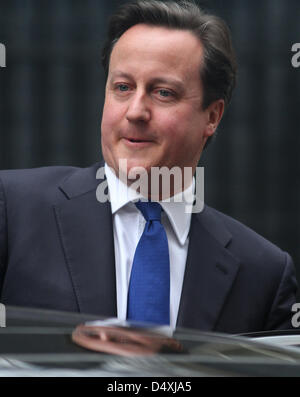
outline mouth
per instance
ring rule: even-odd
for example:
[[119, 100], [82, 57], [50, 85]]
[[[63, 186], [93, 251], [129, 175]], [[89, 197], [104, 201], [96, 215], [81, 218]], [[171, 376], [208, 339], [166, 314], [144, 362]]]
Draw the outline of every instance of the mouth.
[[148, 146], [154, 143], [152, 140], [143, 139], [139, 139], [130, 137], [124, 137], [123, 139], [126, 145], [133, 148], [140, 148]]
[[131, 142], [150, 142], [148, 141], [139, 139], [127, 138], [125, 139], [127, 139]]
[[123, 138], [131, 142], [151, 142], [152, 140], [148, 138], [142, 137], [138, 138], [134, 136], [123, 136]]

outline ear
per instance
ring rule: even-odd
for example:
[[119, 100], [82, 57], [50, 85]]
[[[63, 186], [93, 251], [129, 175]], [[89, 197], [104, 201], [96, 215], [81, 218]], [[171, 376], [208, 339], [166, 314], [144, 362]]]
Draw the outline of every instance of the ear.
[[224, 112], [224, 101], [223, 99], [219, 99], [211, 103], [205, 111], [207, 115], [207, 125], [205, 131], [205, 137], [207, 138], [213, 135], [217, 128], [220, 122]]

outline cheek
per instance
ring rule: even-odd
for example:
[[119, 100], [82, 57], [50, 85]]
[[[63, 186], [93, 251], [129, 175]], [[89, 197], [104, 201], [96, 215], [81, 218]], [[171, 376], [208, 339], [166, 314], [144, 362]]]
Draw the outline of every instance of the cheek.
[[162, 138], [166, 143], [170, 150], [179, 150], [183, 145], [185, 146], [187, 136], [189, 127], [187, 123], [185, 122], [186, 118], [182, 113], [177, 111], [162, 116], [157, 119], [157, 124], [159, 127], [159, 133]]
[[158, 119], [160, 127], [159, 131], [164, 143], [164, 153], [165, 157], [176, 158], [179, 163], [185, 159], [199, 157], [199, 152], [201, 148], [201, 140], [203, 125], [201, 118], [196, 118], [194, 113], [184, 112], [179, 110], [169, 114], [167, 117], [161, 117]]
[[114, 112], [112, 106], [108, 103], [106, 101], [103, 110], [102, 121], [101, 125], [102, 131], [103, 132], [105, 133], [107, 129], [109, 129], [114, 123]]
[[180, 114], [177, 114], [179, 113], [175, 111], [173, 112], [164, 113], [160, 114], [156, 114], [154, 118], [160, 135], [164, 137], [166, 139], [171, 140], [181, 134], [182, 119], [180, 119]]
[[107, 93], [106, 96], [104, 105], [103, 110], [102, 122], [106, 127], [106, 125], [111, 126], [121, 121], [124, 116], [126, 108], [126, 104], [125, 103], [121, 103], [118, 101], [116, 101], [111, 93]]
[[106, 102], [103, 109], [103, 112], [101, 124], [101, 130], [102, 142], [108, 142], [112, 140], [114, 135], [113, 132], [118, 122], [118, 117], [117, 109], [111, 104]]

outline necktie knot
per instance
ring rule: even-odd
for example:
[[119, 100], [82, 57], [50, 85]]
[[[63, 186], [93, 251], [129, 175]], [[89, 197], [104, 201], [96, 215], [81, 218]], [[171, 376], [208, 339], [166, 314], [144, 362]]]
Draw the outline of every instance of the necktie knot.
[[139, 202], [135, 203], [136, 207], [140, 210], [146, 221], [155, 221], [153, 220], [161, 221], [161, 213], [162, 209], [160, 204], [156, 202], [147, 202], [137, 201]]

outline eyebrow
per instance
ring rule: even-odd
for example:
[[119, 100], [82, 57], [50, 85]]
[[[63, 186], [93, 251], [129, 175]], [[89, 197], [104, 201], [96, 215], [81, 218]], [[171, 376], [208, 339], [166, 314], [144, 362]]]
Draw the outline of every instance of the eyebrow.
[[182, 81], [177, 79], [165, 77], [157, 77], [151, 80], [152, 85], [153, 84], [167, 84], [175, 87], [178, 91], [182, 92], [184, 90], [184, 86]]
[[[150, 80], [150, 84], [168, 84], [175, 87], [180, 91], [184, 91], [184, 85], [182, 81], [178, 79], [166, 77], [159, 76]], [[111, 80], [112, 78], [121, 77], [126, 78], [133, 81], [134, 77], [129, 73], [128, 73], [116, 70], [117, 71], [112, 72], [111, 76]]]
[[118, 70], [113, 72], [112, 71], [111, 78], [120, 77], [122, 77], [130, 79], [134, 78], [132, 76], [132, 75], [129, 74], [121, 71], [119, 71]]

